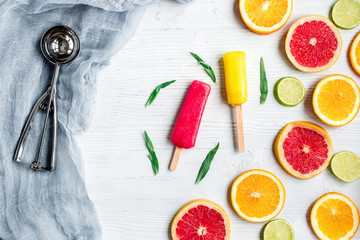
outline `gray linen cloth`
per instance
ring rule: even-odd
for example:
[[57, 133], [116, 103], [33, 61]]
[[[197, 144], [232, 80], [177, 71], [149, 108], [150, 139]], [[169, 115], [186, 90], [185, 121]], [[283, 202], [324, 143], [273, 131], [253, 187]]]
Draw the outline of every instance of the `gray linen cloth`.
[[[88, 196], [83, 177], [83, 162], [79, 148], [73, 136], [83, 132], [89, 124], [91, 108], [96, 90], [96, 74], [108, 61], [132, 36], [145, 10], [145, 5], [157, 0], [0, 0], [0, 146], [0, 238], [6, 240], [18, 239], [23, 240], [101, 239], [101, 229], [95, 208]], [[58, 144], [56, 170], [52, 172], [35, 172], [24, 165], [13, 162], [14, 151], [24, 125], [32, 108], [37, 100], [50, 85], [54, 66], [45, 59], [40, 52], [39, 43], [41, 36], [48, 28], [65, 23], [78, 33], [81, 43], [81, 50], [77, 60], [61, 69], [57, 89], [58, 117]], [[25, 144], [24, 161], [33, 161], [36, 150], [45, 113], [38, 113]], [[177, 0], [182, 3], [189, 0]]]

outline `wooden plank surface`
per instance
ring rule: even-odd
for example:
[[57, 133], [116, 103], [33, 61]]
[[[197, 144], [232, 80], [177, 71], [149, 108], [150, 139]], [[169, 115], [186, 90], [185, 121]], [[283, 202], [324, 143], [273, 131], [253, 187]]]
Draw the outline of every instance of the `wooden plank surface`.
[[[135, 37], [112, 59], [111, 64], [98, 75], [98, 91], [92, 124], [88, 132], [78, 137], [85, 161], [86, 178], [88, 191], [97, 208], [103, 227], [103, 239], [109, 240], [118, 239], [152, 239], [156, 240], [169, 239], [169, 226], [178, 209], [192, 199], [205, 198], [220, 204], [229, 214], [232, 230], [231, 239], [244, 240], [259, 239], [263, 224], [249, 223], [237, 216], [229, 200], [229, 189], [233, 180], [244, 171], [255, 168], [265, 169], [277, 175], [285, 185], [287, 196], [285, 206], [278, 217], [288, 220], [294, 227], [297, 239], [303, 240], [316, 239], [309, 225], [309, 210], [313, 202], [326, 192], [337, 191], [348, 196], [360, 207], [359, 180], [352, 183], [345, 183], [335, 178], [329, 170], [310, 180], [298, 180], [287, 174], [276, 161], [272, 148], [277, 133], [286, 123], [297, 120], [311, 121], [324, 127], [332, 136], [335, 152], [348, 149], [360, 155], [360, 116], [348, 125], [340, 128], [330, 127], [322, 123], [314, 114], [311, 104], [312, 91], [317, 82], [324, 77], [336, 73], [348, 75], [359, 83], [359, 77], [350, 68], [347, 54], [350, 43], [360, 28], [348, 31], [340, 30], [343, 40], [343, 48], [338, 62], [329, 70], [313, 74], [303, 73], [295, 69], [288, 60], [284, 51], [284, 39], [288, 28], [299, 17], [312, 14], [327, 16], [334, 1], [295, 0], [292, 16], [286, 25], [276, 33], [266, 36], [261, 36], [248, 31], [240, 18], [237, 8], [237, 3], [232, 0], [197, 0], [184, 6], [168, 0], [149, 6]], [[171, 173], [168, 168], [174, 148], [170, 140], [172, 129], [189, 84], [196, 79], [209, 83], [212, 89], [203, 118], [195, 148], [183, 151], [177, 170]], [[239, 49], [247, 53], [248, 101], [243, 106], [246, 153], [237, 153], [235, 115], [232, 107], [226, 103], [222, 57], [222, 53]], [[298, 77], [306, 87], [306, 95], [303, 103], [293, 108], [286, 108], [277, 103], [272, 93], [273, 86], [278, 79], [285, 76]], [[194, 184], [198, 170], [207, 153], [215, 146], [220, 141], [220, 147], [207, 176], [198, 186]], [[154, 143], [160, 164], [160, 174], [154, 178], [143, 137], [145, 129]], [[265, 104], [260, 106], [259, 73], [260, 56], [264, 57], [269, 85], [269, 95]], [[198, 53], [214, 70], [219, 82], [215, 85], [188, 52]], [[157, 84], [174, 79], [178, 80], [174, 84], [162, 90], [152, 105], [147, 108], [143, 107], [147, 98]], [[358, 232], [353, 239], [360, 239]]]

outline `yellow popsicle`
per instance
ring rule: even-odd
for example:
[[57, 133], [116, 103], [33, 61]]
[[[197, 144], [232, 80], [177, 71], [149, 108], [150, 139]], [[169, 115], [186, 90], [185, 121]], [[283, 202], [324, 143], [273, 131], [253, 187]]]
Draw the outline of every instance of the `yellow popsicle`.
[[228, 52], [223, 55], [224, 68], [225, 72], [225, 82], [227, 95], [228, 103], [234, 106], [244, 104], [247, 100], [247, 85], [246, 66], [245, 53], [240, 51], [236, 51], [234, 52]]
[[235, 107], [236, 112], [237, 130], [238, 148], [239, 152], [245, 152], [245, 147], [243, 129], [243, 124], [242, 109], [241, 105], [247, 101], [247, 83], [246, 66], [245, 53], [240, 51], [236, 51], [234, 52], [229, 52], [224, 54], [223, 57], [225, 76], [225, 81], [228, 103]]

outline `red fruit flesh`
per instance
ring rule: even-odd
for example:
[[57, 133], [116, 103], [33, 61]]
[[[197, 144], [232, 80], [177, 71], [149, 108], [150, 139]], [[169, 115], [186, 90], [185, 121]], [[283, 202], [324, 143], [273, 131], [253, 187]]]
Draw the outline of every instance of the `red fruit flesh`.
[[299, 64], [305, 67], [314, 68], [323, 66], [329, 63], [330, 59], [334, 58], [334, 53], [338, 47], [338, 41], [332, 29], [323, 21], [314, 20], [305, 23], [296, 27], [292, 36], [290, 44], [291, 53]]
[[177, 224], [176, 233], [179, 240], [225, 240], [226, 234], [226, 229], [222, 215], [215, 210], [203, 205], [199, 205], [192, 208], [181, 218]]
[[324, 137], [315, 131], [307, 128], [295, 127], [288, 134], [283, 144], [284, 153], [286, 160], [294, 169], [302, 174], [307, 174], [316, 170], [321, 166], [322, 166], [328, 157], [329, 149]]

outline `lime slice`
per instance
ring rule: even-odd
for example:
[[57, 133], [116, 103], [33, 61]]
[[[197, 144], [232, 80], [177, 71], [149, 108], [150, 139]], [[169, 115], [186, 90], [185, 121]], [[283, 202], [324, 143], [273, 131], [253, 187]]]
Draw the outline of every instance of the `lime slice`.
[[297, 78], [291, 77], [285, 77], [278, 80], [274, 87], [274, 95], [277, 101], [282, 105], [287, 106], [289, 107], [298, 105], [304, 98], [305, 94], [305, 89], [303, 84]]
[[344, 29], [352, 29], [359, 25], [360, 21], [360, 1], [358, 0], [339, 0], [334, 4], [331, 12], [331, 16], [332, 20], [337, 27]]
[[331, 169], [335, 176], [339, 178], [341, 180], [347, 182], [351, 182], [359, 178], [360, 176], [360, 159], [357, 155], [352, 152], [348, 151], [343, 151], [334, 155], [331, 161]]
[[295, 234], [294, 230], [290, 224], [286, 221], [282, 219], [277, 219], [269, 222], [265, 227], [263, 235], [263, 239], [266, 240], [294, 240], [295, 236]]

